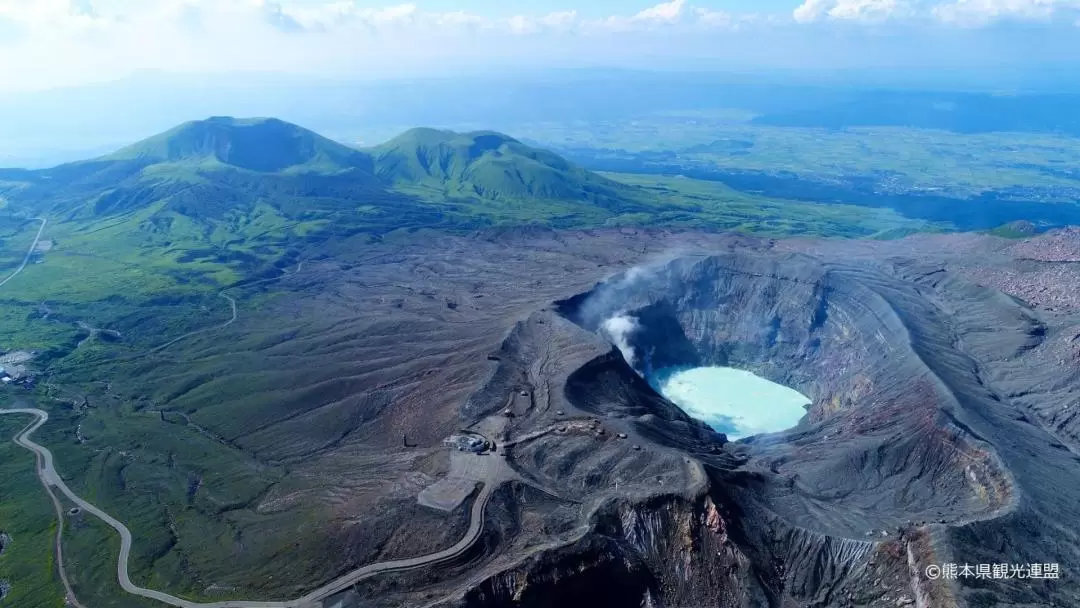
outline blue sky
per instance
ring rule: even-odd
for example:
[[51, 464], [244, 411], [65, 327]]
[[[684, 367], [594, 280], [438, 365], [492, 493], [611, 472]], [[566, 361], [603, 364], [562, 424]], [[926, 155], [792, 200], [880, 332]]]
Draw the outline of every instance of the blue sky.
[[767, 68], [808, 69], [1032, 65], [1080, 62], [1080, 0], [548, 0], [33, 0], [0, 0], [0, 90], [29, 90], [111, 80], [144, 70], [196, 73], [256, 71], [355, 79], [421, 75], [451, 75], [463, 71], [558, 67], [605, 66], [743, 71]]
[[[584, 1], [564, 0], [433, 0], [416, 3], [431, 10], [448, 11], [466, 10], [480, 14], [505, 17], [521, 14], [566, 11], [576, 11], [584, 17], [595, 18], [623, 13], [636, 12], [651, 5], [653, 3], [622, 0], [596, 0]], [[778, 12], [791, 12], [801, 3], [791, 0], [704, 0], [694, 5], [719, 10], [746, 12], [761, 11]], [[377, 8], [387, 5], [383, 2], [366, 0], [354, 3], [360, 6], [370, 8]], [[323, 0], [302, 0], [293, 4], [299, 5], [318, 5]]]

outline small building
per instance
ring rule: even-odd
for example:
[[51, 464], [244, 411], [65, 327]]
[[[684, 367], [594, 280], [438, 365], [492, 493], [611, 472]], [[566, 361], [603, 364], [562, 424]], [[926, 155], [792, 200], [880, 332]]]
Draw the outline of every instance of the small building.
[[447, 446], [462, 452], [482, 453], [489, 448], [487, 440], [478, 435], [466, 434], [454, 435], [446, 439], [444, 442]]

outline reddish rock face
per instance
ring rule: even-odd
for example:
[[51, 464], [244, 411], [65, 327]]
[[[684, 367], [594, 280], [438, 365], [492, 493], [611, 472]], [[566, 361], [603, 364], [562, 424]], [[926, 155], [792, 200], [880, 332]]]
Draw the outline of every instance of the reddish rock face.
[[710, 497], [707, 497], [705, 504], [705, 526], [716, 535], [721, 543], [727, 541], [727, 535], [724, 521], [718, 509]]

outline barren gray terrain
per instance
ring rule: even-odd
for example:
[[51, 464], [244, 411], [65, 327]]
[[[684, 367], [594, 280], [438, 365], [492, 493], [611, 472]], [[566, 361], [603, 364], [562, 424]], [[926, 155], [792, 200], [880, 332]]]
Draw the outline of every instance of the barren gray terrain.
[[[1074, 574], [1080, 566], [1080, 402], [1080, 307], [1063, 286], [1077, 277], [1078, 238], [1069, 230], [1020, 241], [973, 235], [918, 236], [898, 241], [770, 240], [715, 234], [635, 230], [556, 232], [544, 229], [493, 229], [460, 238], [423, 232], [354, 247], [346, 243], [271, 282], [236, 290], [236, 321], [191, 338], [181, 357], [165, 348], [137, 361], [100, 361], [101, 368], [123, 365], [137, 381], [117, 381], [88, 399], [92, 409], [120, 396], [144, 403], [122, 419], [174, 427], [186, 440], [250, 458], [245, 466], [206, 474], [190, 500], [200, 510], [215, 499], [236, 546], [227, 560], [207, 557], [194, 576], [205, 586], [230, 587], [245, 601], [315, 597], [324, 608], [419, 606], [466, 608], [605, 606], [611, 607], [902, 606], [1074, 606], [1080, 602]], [[803, 421], [790, 431], [730, 442], [658, 395], [642, 377], [648, 366], [685, 365], [737, 366], [799, 390], [813, 400]], [[927, 565], [1059, 563], [1061, 579], [928, 579]], [[199, 554], [201, 537], [180, 521], [164, 558]], [[635, 320], [621, 351], [599, 327], [616, 314]], [[156, 445], [139, 445], [137, 467], [169, 476]], [[124, 520], [124, 489], [96, 494], [97, 506]], [[220, 491], [227, 476], [251, 475], [252, 496], [235, 498]], [[452, 437], [486, 443], [479, 454], [459, 452], [445, 441]], [[134, 527], [133, 560], [146, 560], [147, 542]], [[250, 548], [272, 547], [279, 559], [267, 564]], [[259, 572], [268, 575], [258, 587], [244, 584]], [[93, 412], [81, 428], [93, 434]]]
[[[769, 241], [711, 235], [635, 231], [561, 234], [539, 231], [449, 239], [422, 256], [433, 269], [430, 300], [461, 302], [471, 318], [453, 327], [498, 339], [460, 360], [461, 391], [431, 402], [444, 418], [383, 412], [381, 419], [427, 443], [456, 427], [482, 429], [501, 419], [492, 439], [512, 474], [501, 479], [486, 511], [484, 533], [471, 551], [436, 568], [367, 580], [329, 605], [558, 606], [1068, 606], [1080, 603], [1080, 590], [1070, 575], [1080, 563], [1077, 544], [1080, 479], [1076, 417], [1080, 318], [1067, 302], [1026, 302], [1025, 294], [1051, 288], [1038, 282], [1048, 273], [1074, 273], [1073, 263], [1033, 253], [1071, 245], [1072, 233], [1051, 234], [1025, 242], [966, 235], [914, 238], [895, 242]], [[641, 377], [644, 365], [715, 364], [744, 368], [802, 391], [814, 400], [803, 423], [787, 432], [730, 443], [656, 394]], [[927, 565], [1060, 563], [1061, 580], [995, 579], [930, 580], [923, 573]], [[627, 354], [596, 332], [602, 320], [619, 313], [637, 319]], [[499, 260], [498, 269], [469, 266], [477, 260]], [[476, 282], [469, 290], [455, 281], [458, 275]]]

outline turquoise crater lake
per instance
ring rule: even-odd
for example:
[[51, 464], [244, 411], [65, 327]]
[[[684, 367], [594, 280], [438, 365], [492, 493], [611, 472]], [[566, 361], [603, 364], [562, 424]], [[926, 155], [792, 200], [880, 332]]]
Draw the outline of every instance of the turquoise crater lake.
[[718, 432], [725, 433], [730, 439], [735, 440], [759, 434], [782, 431], [796, 426], [806, 412], [805, 406], [812, 402], [809, 398], [795, 390], [775, 383], [744, 370], [725, 367], [671, 367], [658, 370], [648, 378], [650, 385], [692, 417], [708, 424]]

